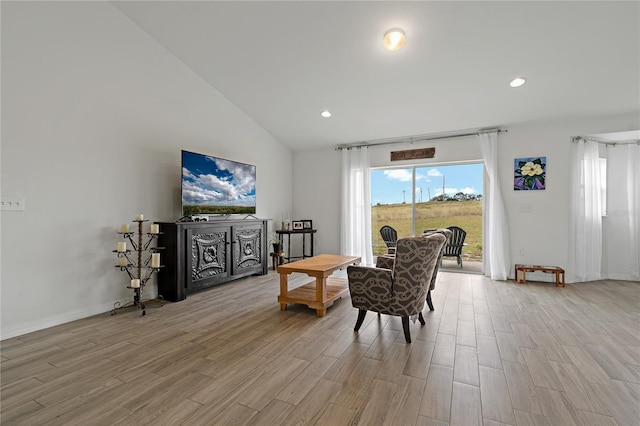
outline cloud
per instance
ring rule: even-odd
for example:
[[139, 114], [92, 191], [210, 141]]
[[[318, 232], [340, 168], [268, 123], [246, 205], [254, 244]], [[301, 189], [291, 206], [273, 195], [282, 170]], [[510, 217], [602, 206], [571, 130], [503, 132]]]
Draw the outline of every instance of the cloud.
[[183, 178], [186, 178], [190, 180], [194, 180], [197, 179], [197, 176], [195, 175], [189, 170], [185, 167], [184, 168], [183, 166], [182, 171]]
[[232, 179], [234, 185], [237, 191], [241, 194], [245, 193], [249, 193], [255, 188], [254, 166], [221, 159], [217, 159], [215, 160], [217, 167], [221, 170], [225, 170], [232, 174], [233, 178]]
[[[392, 169], [390, 170], [384, 170], [383, 172], [385, 176], [389, 179], [395, 180], [403, 182], [412, 182], [412, 174], [410, 169]], [[427, 169], [427, 175], [416, 172], [416, 181], [423, 181], [430, 182], [433, 180], [429, 177], [441, 177], [443, 174], [437, 169]]]
[[[445, 194], [451, 195], [455, 195], [456, 193], [460, 192], [457, 188], [453, 188], [445, 187]], [[442, 193], [442, 188], [437, 188], [435, 191], [435, 195], [441, 195]]]
[[225, 205], [255, 205], [255, 195], [252, 194], [255, 189], [255, 178], [253, 166], [217, 159], [216, 164], [218, 170], [227, 171], [229, 175], [222, 174], [218, 176], [213, 174], [197, 174], [183, 167], [182, 197], [185, 204], [208, 205], [212, 204]]
[[405, 169], [392, 169], [390, 170], [384, 170], [384, 174], [387, 178], [404, 182], [412, 182], [412, 174], [409, 170]]
[[[478, 192], [472, 187], [466, 187], [461, 189], [457, 188], [446, 187], [445, 190], [445, 194], [450, 195], [454, 195], [461, 192], [464, 194], [475, 194]], [[442, 188], [437, 188], [435, 191], [435, 195], [439, 195], [442, 194]]]
[[427, 171], [426, 175], [424, 174], [420, 174], [416, 173], [416, 181], [421, 180], [422, 180], [429, 183], [434, 181], [435, 180], [430, 178], [438, 177], [442, 177], [443, 175], [438, 169], [432, 168], [428, 168]]

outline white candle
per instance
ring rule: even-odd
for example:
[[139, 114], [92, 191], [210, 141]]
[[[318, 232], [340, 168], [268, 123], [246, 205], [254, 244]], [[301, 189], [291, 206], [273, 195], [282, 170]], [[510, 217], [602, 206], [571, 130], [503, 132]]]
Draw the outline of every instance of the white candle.
[[127, 264], [127, 259], [123, 257], [120, 257], [119, 260], [119, 266], [126, 266]]
[[159, 225], [157, 224], [154, 224], [150, 225], [150, 233], [153, 234], [158, 234], [159, 232]]
[[135, 220], [138, 221], [142, 221], [144, 219], [144, 215], [143, 214], [139, 214], [135, 216]]
[[131, 282], [130, 287], [135, 288], [139, 288], [140, 286], [140, 279], [132, 279]]
[[118, 242], [117, 245], [117, 251], [120, 252], [126, 252], [126, 242]]
[[151, 266], [154, 268], [159, 268], [160, 266], [160, 253], [153, 253], [152, 255], [151, 262]]
[[120, 232], [124, 233], [129, 232], [129, 225], [127, 224], [123, 224], [122, 226], [121, 224]]

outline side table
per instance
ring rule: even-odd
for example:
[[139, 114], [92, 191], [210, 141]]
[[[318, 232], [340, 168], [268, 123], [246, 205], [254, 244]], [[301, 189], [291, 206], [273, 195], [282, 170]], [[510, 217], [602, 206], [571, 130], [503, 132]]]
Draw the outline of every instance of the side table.
[[[275, 232], [279, 235], [284, 247], [285, 238], [282, 238], [286, 235], [286, 251], [285, 260], [290, 263], [292, 259], [302, 259], [309, 258], [314, 256], [314, 234], [318, 231], [314, 229], [297, 229], [295, 230], [276, 230]], [[302, 235], [302, 256], [291, 256], [291, 234], [296, 235]], [[306, 249], [306, 236], [308, 233], [310, 236], [310, 254], [307, 254]]]
[[276, 264], [281, 265], [284, 263], [284, 252], [271, 252], [270, 255], [272, 259], [272, 267], [275, 272], [276, 269]]

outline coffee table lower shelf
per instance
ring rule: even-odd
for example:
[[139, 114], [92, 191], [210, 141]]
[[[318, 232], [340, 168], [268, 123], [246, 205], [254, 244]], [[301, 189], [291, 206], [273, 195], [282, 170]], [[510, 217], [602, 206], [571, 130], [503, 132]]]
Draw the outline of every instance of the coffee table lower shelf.
[[307, 305], [309, 308], [316, 309], [318, 316], [323, 316], [327, 307], [333, 305], [334, 301], [342, 297], [348, 293], [349, 289], [347, 280], [342, 278], [328, 277], [326, 280], [326, 296], [320, 300], [316, 300], [317, 285], [315, 280], [303, 285], [288, 291], [286, 296], [279, 295], [278, 300], [282, 310], [286, 310], [287, 305], [295, 303]]

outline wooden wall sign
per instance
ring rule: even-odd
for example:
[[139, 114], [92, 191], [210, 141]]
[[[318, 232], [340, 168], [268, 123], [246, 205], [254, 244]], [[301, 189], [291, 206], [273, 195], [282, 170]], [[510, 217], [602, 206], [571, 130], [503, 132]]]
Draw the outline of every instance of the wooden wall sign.
[[391, 161], [396, 161], [409, 160], [429, 158], [434, 158], [435, 154], [435, 148], [425, 148], [409, 150], [399, 151], [391, 151], [390, 156]]

